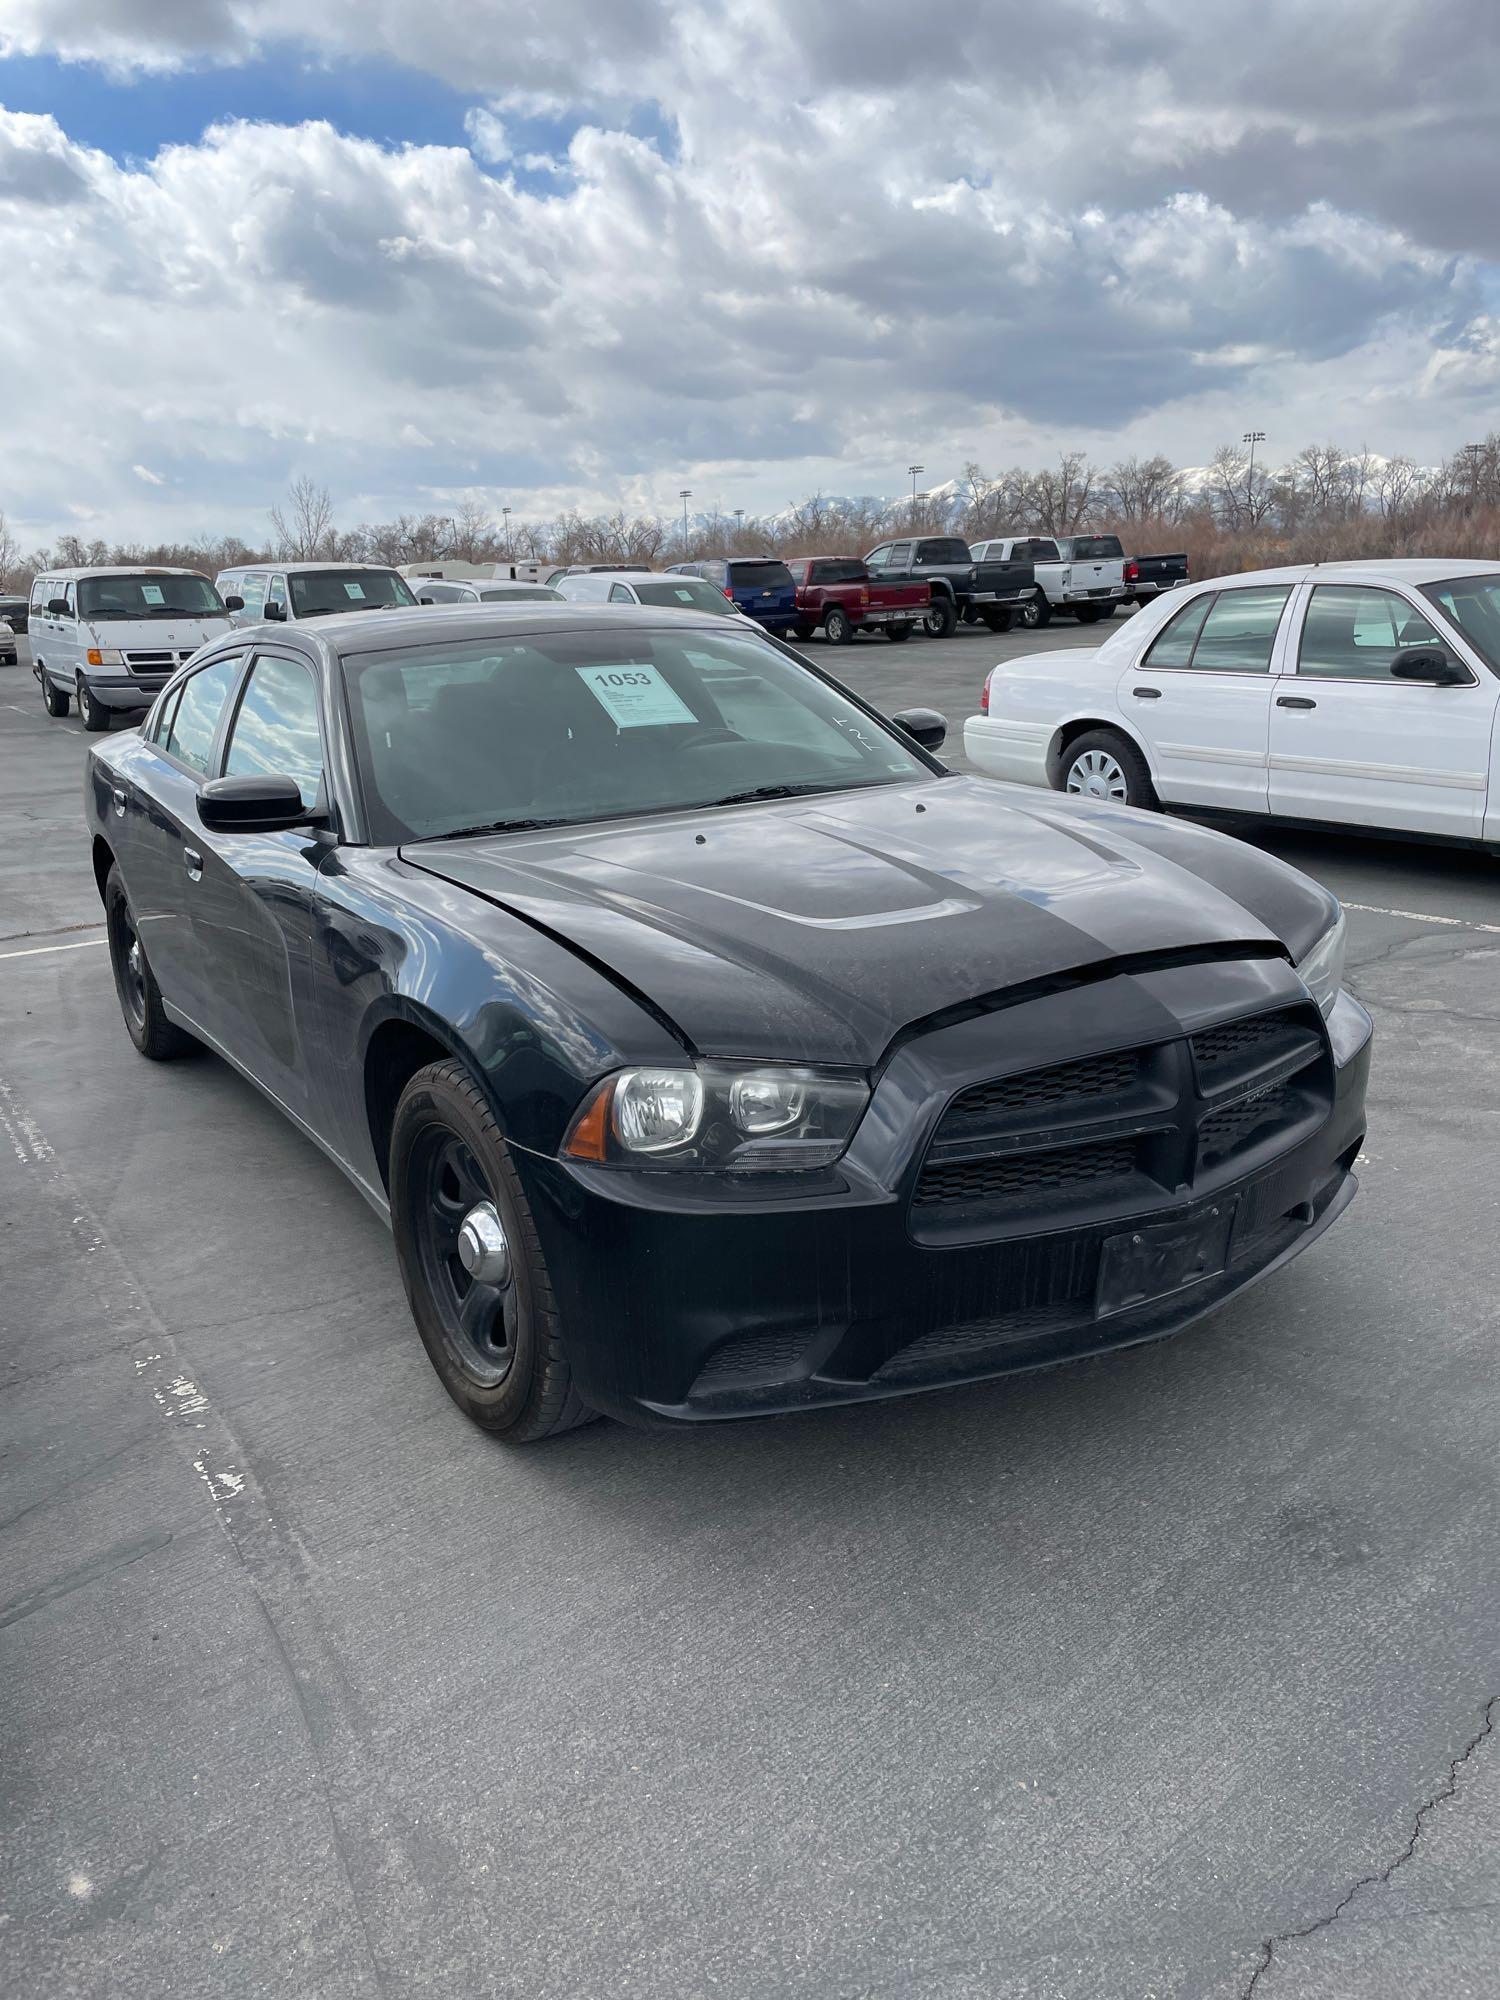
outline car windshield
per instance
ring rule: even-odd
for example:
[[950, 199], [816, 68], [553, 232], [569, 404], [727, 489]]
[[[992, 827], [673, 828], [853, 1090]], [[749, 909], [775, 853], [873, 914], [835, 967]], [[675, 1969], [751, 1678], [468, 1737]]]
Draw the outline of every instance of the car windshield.
[[214, 585], [204, 575], [144, 572], [140, 574], [82, 578], [78, 585], [78, 613], [82, 619], [93, 622], [112, 620], [143, 620], [172, 617], [224, 617], [228, 614]]
[[309, 572], [292, 572], [288, 578], [293, 609], [298, 620], [339, 612], [415, 605], [416, 599], [407, 584], [395, 571], [331, 568]]
[[727, 616], [734, 616], [734, 607], [721, 590], [699, 578], [685, 577], [632, 579], [632, 587], [641, 603], [652, 606], [681, 607]]
[[1493, 670], [1500, 674], [1500, 573], [1487, 573], [1456, 578], [1422, 586], [1422, 593], [1457, 629]]
[[745, 799], [864, 788], [923, 777], [935, 769], [850, 699], [758, 635], [731, 629], [559, 631], [436, 644], [345, 657], [344, 664], [366, 804], [375, 841], [385, 843], [527, 824], [573, 824], [628, 815], [680, 811]]

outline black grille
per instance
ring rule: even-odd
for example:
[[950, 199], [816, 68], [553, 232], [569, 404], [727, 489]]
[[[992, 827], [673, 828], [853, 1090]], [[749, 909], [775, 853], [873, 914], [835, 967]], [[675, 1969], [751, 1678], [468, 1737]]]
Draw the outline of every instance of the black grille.
[[1130, 1051], [1072, 1061], [971, 1087], [957, 1098], [945, 1118], [945, 1136], [949, 1127], [994, 1115], [1111, 1098], [1123, 1094], [1136, 1082], [1141, 1064], [1136, 1052]]
[[1299, 1113], [1297, 1094], [1287, 1086], [1271, 1088], [1208, 1113], [1199, 1126], [1199, 1160], [1202, 1167], [1216, 1166], [1262, 1129], [1269, 1131], [1291, 1123]]
[[1287, 1034], [1289, 1022], [1285, 1014], [1270, 1014], [1224, 1023], [1191, 1037], [1193, 1054], [1201, 1072], [1208, 1072], [1237, 1063], [1244, 1058], [1263, 1049], [1269, 1052], [1269, 1046]]
[[999, 1350], [1065, 1330], [1091, 1317], [1092, 1301], [1086, 1295], [930, 1331], [896, 1352], [877, 1371], [872, 1379], [883, 1382], [910, 1378], [937, 1371], [949, 1364], [979, 1364], [988, 1350]]
[[920, 1208], [1058, 1193], [1130, 1175], [1136, 1167], [1136, 1144], [1127, 1140], [1010, 1157], [930, 1164], [921, 1175], [914, 1203]]
[[732, 1339], [711, 1355], [693, 1386], [694, 1395], [730, 1386], [742, 1378], [762, 1373], [785, 1375], [794, 1373], [808, 1346], [808, 1334], [801, 1332], [781, 1331], [751, 1334]]

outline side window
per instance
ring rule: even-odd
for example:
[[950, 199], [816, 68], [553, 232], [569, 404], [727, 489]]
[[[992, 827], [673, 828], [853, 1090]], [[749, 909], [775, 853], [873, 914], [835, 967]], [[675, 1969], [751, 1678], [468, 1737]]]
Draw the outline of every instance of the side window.
[[239, 594], [243, 597], [244, 613], [247, 618], [254, 618], [260, 615], [265, 599], [267, 579], [264, 572], [249, 571], [245, 574]]
[[44, 611], [50, 597], [50, 581], [44, 577], [37, 577], [32, 584], [30, 607], [33, 615], [38, 615]]
[[74, 582], [69, 582], [62, 593], [65, 599], [66, 607], [65, 616], [69, 619], [73, 619], [76, 615], [76, 588]]
[[181, 689], [176, 687], [161, 702], [147, 732], [147, 740], [164, 747], [168, 738], [172, 719], [180, 698]]
[[1207, 614], [1213, 603], [1215, 593], [1209, 592], [1191, 601], [1173, 616], [1147, 652], [1143, 665], [1156, 670], [1187, 668]]
[[281, 616], [285, 618], [287, 603], [287, 589], [285, 576], [277, 575], [272, 577], [266, 594], [265, 605], [267, 609], [273, 605], [278, 607]]
[[1153, 669], [1182, 668], [1200, 671], [1264, 673], [1269, 670], [1276, 633], [1290, 593], [1290, 586], [1257, 586], [1240, 589], [1228, 589], [1190, 604], [1174, 617], [1148, 653], [1145, 663]]
[[1299, 647], [1297, 670], [1301, 676], [1366, 680], [1387, 678], [1402, 650], [1418, 647], [1437, 648], [1454, 658], [1426, 617], [1396, 593], [1381, 588], [1320, 585], [1314, 588], [1306, 614]]
[[634, 601], [631, 591], [622, 584], [616, 583], [611, 588], [609, 594], [609, 601], [629, 603]]
[[305, 807], [313, 806], [322, 780], [323, 762], [315, 681], [310, 670], [300, 663], [263, 654], [255, 660], [231, 728], [224, 775], [275, 775], [295, 778]]
[[909, 565], [911, 560], [913, 545], [910, 541], [892, 544], [884, 560], [887, 567], [897, 568]]
[[243, 662], [240, 655], [220, 659], [191, 675], [185, 683], [163, 748], [197, 773], [206, 772], [223, 707]]
[[878, 546], [866, 558], [867, 567], [884, 566], [888, 564], [891, 553], [891, 544]]

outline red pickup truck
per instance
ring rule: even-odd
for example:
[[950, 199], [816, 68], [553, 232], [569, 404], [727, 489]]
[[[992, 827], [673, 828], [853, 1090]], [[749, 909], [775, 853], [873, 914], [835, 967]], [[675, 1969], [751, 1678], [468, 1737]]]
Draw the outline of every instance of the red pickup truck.
[[787, 561], [796, 589], [796, 637], [807, 640], [820, 625], [829, 644], [850, 644], [860, 631], [880, 631], [893, 642], [905, 641], [926, 614], [931, 600], [931, 586], [924, 582], [880, 582], [872, 579], [863, 561], [856, 558], [798, 557]]

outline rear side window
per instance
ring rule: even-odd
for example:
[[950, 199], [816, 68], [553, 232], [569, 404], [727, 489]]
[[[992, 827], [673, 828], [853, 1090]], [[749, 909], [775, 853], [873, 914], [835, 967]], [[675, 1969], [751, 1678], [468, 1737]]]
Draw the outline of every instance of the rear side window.
[[184, 685], [164, 746], [167, 752], [196, 772], [206, 772], [225, 702], [238, 674], [241, 662], [237, 655], [218, 660], [191, 675]]
[[1147, 654], [1146, 664], [1155, 669], [1182, 668], [1200, 671], [1268, 673], [1275, 639], [1291, 586], [1258, 586], [1224, 591], [1190, 604], [1175, 616]]

